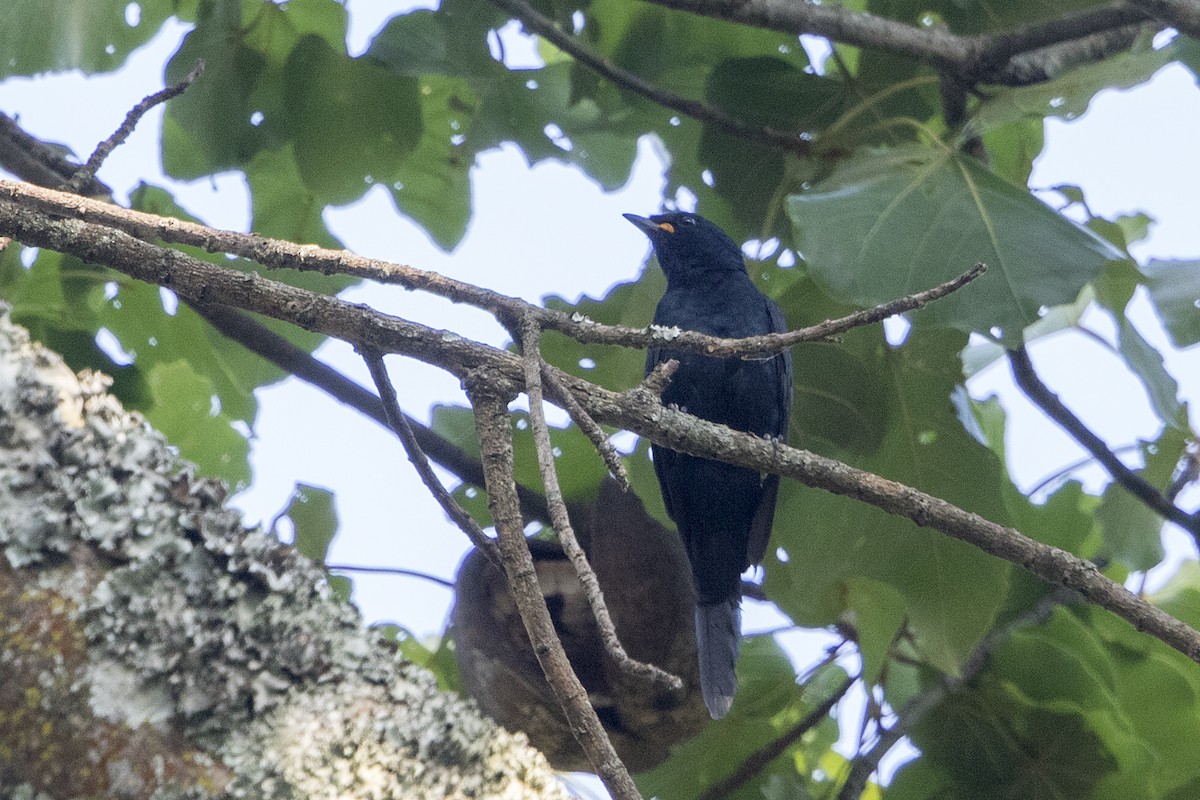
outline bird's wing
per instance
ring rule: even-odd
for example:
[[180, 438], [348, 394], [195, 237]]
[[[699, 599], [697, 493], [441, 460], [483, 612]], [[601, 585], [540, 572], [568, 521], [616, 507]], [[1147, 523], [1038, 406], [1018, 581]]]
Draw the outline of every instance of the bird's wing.
[[[779, 475], [767, 475], [763, 480], [762, 497], [751, 525], [746, 559], [751, 566], [762, 562], [772, 529], [779, 484]], [[786, 444], [793, 389], [793, 370], [790, 350], [770, 360], [772, 371], [771, 379], [776, 393], [777, 407], [781, 411], [770, 434]], [[771, 325], [771, 332], [780, 333], [787, 331], [787, 325], [779, 305], [764, 297]]]

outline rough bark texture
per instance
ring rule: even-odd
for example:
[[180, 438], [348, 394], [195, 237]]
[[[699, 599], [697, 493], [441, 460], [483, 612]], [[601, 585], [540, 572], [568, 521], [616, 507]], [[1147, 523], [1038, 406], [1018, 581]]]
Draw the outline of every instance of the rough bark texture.
[[96, 374], [74, 375], [57, 356], [30, 342], [0, 309], [0, 566], [0, 793], [5, 796], [155, 798], [189, 797], [567, 798], [541, 755], [479, 715], [473, 705], [437, 690], [431, 675], [407, 663], [362, 625], [355, 610], [332, 597], [320, 569], [262, 532], [243, 529], [236, 514], [224, 508], [222, 487], [196, 478], [156, 432], [105, 392], [108, 379]]

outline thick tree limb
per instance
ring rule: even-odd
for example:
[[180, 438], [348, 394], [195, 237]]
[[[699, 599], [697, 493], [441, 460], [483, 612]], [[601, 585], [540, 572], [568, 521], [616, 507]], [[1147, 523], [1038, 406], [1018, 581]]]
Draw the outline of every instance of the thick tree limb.
[[[596, 421], [623, 427], [671, 449], [790, 477], [805, 484], [872, 504], [886, 511], [936, 529], [1029, 570], [1050, 583], [1077, 590], [1092, 603], [1098, 604], [1200, 663], [1200, 633], [1138, 597], [1102, 574], [1094, 564], [907, 486], [827, 458], [709, 423], [662, 405], [659, 397], [644, 385], [624, 393], [613, 392], [557, 370], [551, 370], [560, 383]], [[0, 200], [0, 231], [29, 245], [45, 247], [111, 267], [133, 277], [170, 288], [185, 299], [197, 302], [218, 302], [271, 316], [361, 346], [408, 355], [467, 379], [476, 369], [518, 388], [523, 382], [523, 367], [517, 355], [465, 339], [449, 331], [436, 330], [367, 308], [272, 281], [257, 275], [223, 268], [137, 240], [123, 233], [89, 223], [54, 218], [38, 210]]]
[[[968, 36], [958, 35], [936, 26], [920, 27], [869, 13], [850, 10], [839, 5], [785, 0], [647, 0], [669, 8], [791, 34], [815, 34], [842, 43], [900, 54], [926, 63], [967, 83], [1022, 85], [1049, 77], [1055, 70], [1037, 68], [1036, 60], [1062, 65], [1064, 58], [1055, 48], [1146, 21], [1147, 12], [1124, 4], [1068, 14], [1049, 22], [1037, 23], [1000, 34]], [[1160, 0], [1162, 5], [1173, 5], [1183, 0]], [[1027, 56], [1019, 68], [1014, 60], [1020, 55]], [[1082, 55], [1077, 47], [1070, 52]]]
[[1176, 506], [1151, 484], [1124, 464], [1116, 454], [1072, 412], [1062, 402], [1041, 380], [1034, 369], [1026, 348], [1022, 346], [1009, 351], [1010, 363], [1015, 382], [1030, 399], [1065, 430], [1103, 465], [1115, 481], [1136, 497], [1149, 508], [1167, 520], [1179, 525], [1200, 544], [1200, 514], [1191, 514]]
[[501, 560], [515, 602], [539, 663], [576, 739], [614, 800], [641, 800], [641, 795], [614, 749], [590, 702], [585, 689], [572, 669], [547, 609], [524, 533], [515, 491], [513, 448], [507, 402], [496, 394], [505, 381], [478, 371], [469, 378], [468, 391], [472, 401], [487, 483], [488, 504], [496, 525]]
[[1200, 38], [1200, 4], [1194, 0], [1141, 0], [1138, 4], [1143, 10], [1182, 32], [1194, 38]]

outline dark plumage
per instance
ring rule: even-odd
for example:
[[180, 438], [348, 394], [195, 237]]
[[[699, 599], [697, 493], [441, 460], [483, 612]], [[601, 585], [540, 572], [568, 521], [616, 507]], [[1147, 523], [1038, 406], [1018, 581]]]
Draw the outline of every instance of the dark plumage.
[[[687, 455], [654, 445], [653, 457], [666, 508], [678, 529], [690, 561], [697, 593], [695, 621], [703, 694], [711, 716], [721, 718], [729, 711], [736, 688], [736, 663], [740, 637], [740, 573], [762, 559], [771, 530], [779, 476], [763, 476], [757, 471]], [[715, 224], [693, 213], [669, 213], [645, 218], [629, 214], [624, 216], [649, 236], [669, 285], [655, 312], [653, 323], [725, 337], [743, 337], [787, 330], [782, 313], [751, 281], [739, 246]], [[664, 347], [649, 350], [645, 371], [672, 358], [681, 364], [661, 399], [701, 418], [762, 436], [786, 438], [792, 389], [792, 366], [790, 352], [764, 359], [715, 358]]]

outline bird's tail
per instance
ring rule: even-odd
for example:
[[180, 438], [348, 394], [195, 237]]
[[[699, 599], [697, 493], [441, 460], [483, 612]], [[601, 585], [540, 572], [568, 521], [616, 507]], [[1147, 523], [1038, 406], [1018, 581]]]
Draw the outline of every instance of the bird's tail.
[[695, 623], [700, 672], [701, 686], [705, 703], [713, 720], [722, 718], [730, 711], [737, 685], [736, 669], [741, 633], [740, 599], [735, 597], [727, 601], [697, 605], [695, 611]]

